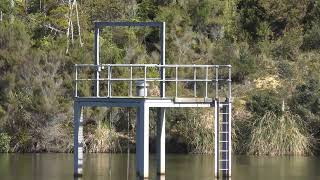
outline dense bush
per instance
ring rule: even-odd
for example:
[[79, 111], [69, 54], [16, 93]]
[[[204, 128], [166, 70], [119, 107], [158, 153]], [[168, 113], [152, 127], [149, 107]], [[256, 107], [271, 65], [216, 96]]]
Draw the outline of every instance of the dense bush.
[[319, 134], [320, 116], [320, 82], [318, 77], [312, 78], [311, 76], [311, 78], [304, 83], [305, 84], [298, 85], [294, 93], [290, 102], [290, 107], [292, 111], [300, 115], [303, 119], [308, 125], [311, 132], [317, 137], [319, 137], [320, 133]]
[[5, 133], [0, 133], [0, 152], [2, 153], [11, 151], [10, 150], [10, 145], [11, 137], [9, 136]]
[[282, 102], [280, 98], [276, 96], [278, 95], [277, 94], [271, 91], [258, 91], [251, 95], [246, 105], [249, 110], [259, 116], [263, 116], [265, 113], [266, 112], [271, 112], [277, 115], [277, 116], [282, 114], [281, 106]]
[[304, 37], [303, 42], [302, 48], [305, 50], [315, 50], [320, 48], [320, 25], [317, 23], [315, 23], [310, 30], [307, 31]]
[[293, 77], [294, 71], [292, 66], [289, 62], [285, 61], [280, 61], [278, 65], [278, 73], [281, 78], [288, 79], [292, 79]]

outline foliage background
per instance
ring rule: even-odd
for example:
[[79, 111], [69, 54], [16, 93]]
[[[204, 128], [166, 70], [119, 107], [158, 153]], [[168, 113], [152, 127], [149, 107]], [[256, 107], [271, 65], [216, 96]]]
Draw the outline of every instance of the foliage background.
[[[93, 63], [93, 21], [165, 21], [167, 25], [167, 63], [180, 64], [230, 64], [234, 67], [232, 72], [234, 101], [233, 130], [234, 148], [235, 153], [270, 154], [309, 154], [317, 152], [319, 147], [320, 109], [320, 61], [319, 57], [320, 39], [320, 0], [187, 0], [183, 1], [173, 0], [96, 0], [78, 1], [78, 5], [83, 46], [79, 45], [78, 26], [74, 26], [75, 39], [66, 54], [69, 5], [67, 1], [58, 0], [16, 0], [14, 8], [10, 8], [9, 1], [0, 1], [0, 11], [4, 14], [0, 24], [0, 152], [23, 152], [72, 152], [72, 132], [73, 63]], [[159, 57], [158, 31], [153, 29], [114, 28], [102, 32], [101, 60], [105, 63], [155, 63]], [[131, 121], [129, 127], [130, 136], [126, 133], [128, 128], [126, 124], [126, 109], [114, 109], [110, 117], [110, 109], [100, 109], [94, 108], [85, 110], [85, 133], [86, 151], [95, 152], [121, 151], [127, 139], [134, 145], [135, 123], [135, 113], [131, 113]], [[205, 110], [198, 112], [188, 109], [172, 109], [168, 116], [168, 145], [176, 152], [213, 153], [213, 131], [210, 122], [212, 115]], [[270, 141], [263, 133], [271, 133], [270, 127], [278, 126], [279, 121], [287, 124], [282, 132], [276, 132], [281, 136], [292, 127], [298, 132], [285, 135], [285, 143], [281, 146], [283, 138], [273, 138], [277, 147], [270, 146], [265, 149], [258, 147]], [[91, 84], [82, 84], [80, 94], [88, 96], [91, 92]], [[291, 140], [295, 140], [301, 138], [301, 148], [290, 145]], [[115, 86], [117, 91], [124, 92], [124, 85]], [[192, 91], [186, 85], [180, 89], [187, 93]], [[265, 142], [252, 145], [256, 137]], [[155, 123], [151, 127], [153, 136]], [[74, 24], [76, 19], [72, 16]]]

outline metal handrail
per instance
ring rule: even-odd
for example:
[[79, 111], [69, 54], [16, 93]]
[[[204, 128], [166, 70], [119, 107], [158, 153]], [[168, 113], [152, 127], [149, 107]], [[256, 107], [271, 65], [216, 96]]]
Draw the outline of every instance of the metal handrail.
[[229, 65], [208, 65], [188, 64], [168, 64], [164, 65], [156, 64], [102, 64], [98, 65], [92, 64], [75, 64], [76, 67], [90, 67], [88, 66], [97, 67], [104, 67], [108, 66], [117, 67], [170, 67], [172, 68], [177, 67], [181, 68], [188, 67], [192, 67], [203, 68], [210, 67], [208, 68], [230, 67], [230, 68], [233, 66]]
[[[175, 82], [175, 97], [178, 97], [178, 82], [193, 82], [193, 96], [197, 98], [197, 82], [205, 82], [205, 93], [202, 97], [208, 98], [208, 83], [212, 82], [215, 87], [215, 97], [218, 98], [219, 96], [219, 82], [226, 82], [228, 85], [227, 98], [231, 99], [231, 65], [194, 65], [196, 64], [188, 65], [178, 65], [170, 64], [166, 65], [154, 64], [102, 64], [98, 65], [92, 64], [75, 64], [75, 97], [78, 97], [78, 81], [107, 81], [107, 97], [112, 97], [112, 82], [119, 81], [126, 81], [130, 82], [130, 89], [127, 97], [135, 97], [132, 95], [133, 87], [133, 81], [144, 81], [144, 89], [146, 93], [146, 81], [147, 82], [163, 82], [164, 84], [167, 82]], [[79, 68], [83, 68], [85, 67], [94, 68], [94, 70], [99, 72], [103, 70], [107, 70], [108, 74], [108, 78], [79, 78]], [[172, 72], [175, 72], [175, 77], [168, 78], [164, 77], [148, 78], [148, 68], [160, 68], [158, 69], [174, 68]], [[112, 77], [112, 67], [125, 67], [130, 68], [129, 77], [127, 78], [122, 78]], [[179, 68], [189, 68], [193, 70], [193, 78], [179, 78]], [[143, 68], [143, 77], [139, 78], [133, 78], [133, 72], [134, 68]], [[228, 68], [228, 77], [224, 78], [219, 77], [219, 69], [223, 68]], [[197, 69], [204, 68], [205, 70], [204, 78], [197, 78]], [[209, 79], [209, 72], [210, 68], [214, 70], [214, 77]], [[99, 88], [95, 87], [95, 91], [96, 96], [99, 96]], [[147, 98], [147, 93], [143, 96]]]

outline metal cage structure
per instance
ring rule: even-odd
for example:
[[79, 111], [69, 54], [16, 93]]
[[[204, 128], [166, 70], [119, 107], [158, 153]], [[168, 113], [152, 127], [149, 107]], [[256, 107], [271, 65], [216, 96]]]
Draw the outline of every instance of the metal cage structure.
[[[157, 174], [165, 174], [165, 121], [166, 108], [175, 107], [202, 107], [213, 108], [214, 112], [214, 119], [212, 120], [215, 126], [215, 159], [214, 161], [216, 177], [227, 177], [231, 176], [231, 112], [232, 108], [231, 79], [231, 73], [232, 69], [231, 65], [198, 65], [194, 64], [188, 65], [165, 64], [165, 22], [95, 22], [95, 64], [75, 64], [74, 112], [74, 176], [82, 176], [83, 172], [83, 108], [88, 107], [133, 107], [137, 108], [136, 134], [136, 167], [137, 173], [140, 177], [149, 178], [149, 109], [152, 107], [159, 107], [157, 123]], [[99, 43], [100, 29], [104, 27], [155, 27], [160, 29], [160, 64], [100, 64], [100, 47]], [[115, 94], [113, 85], [117, 83], [121, 83], [129, 89], [123, 94]], [[89, 83], [93, 90], [90, 94], [84, 94], [81, 90], [81, 83]], [[184, 94], [179, 86], [184, 86], [188, 84], [189, 90], [194, 93]], [[150, 84], [160, 92], [156, 94], [148, 93], [148, 89]], [[173, 93], [166, 93], [169, 87]], [[116, 68], [118, 73], [113, 73]]]

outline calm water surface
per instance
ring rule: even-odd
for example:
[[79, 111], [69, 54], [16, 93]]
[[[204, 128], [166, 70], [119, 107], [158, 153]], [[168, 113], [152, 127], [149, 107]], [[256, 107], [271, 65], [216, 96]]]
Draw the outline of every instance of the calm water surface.
[[[234, 156], [233, 161], [232, 180], [320, 180], [320, 159], [317, 157], [263, 157], [241, 156]], [[0, 180], [73, 180], [73, 154], [0, 154]], [[166, 172], [166, 176], [160, 178], [163, 180], [214, 180], [214, 160], [213, 156], [205, 155], [172, 155], [167, 155]], [[84, 176], [81, 180], [127, 180], [127, 154], [85, 154]], [[129, 179], [136, 179], [135, 174], [135, 157], [133, 153], [130, 156], [129, 175]], [[150, 161], [150, 179], [160, 179], [155, 174], [155, 156], [151, 154]]]

